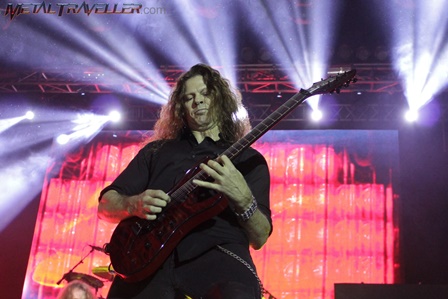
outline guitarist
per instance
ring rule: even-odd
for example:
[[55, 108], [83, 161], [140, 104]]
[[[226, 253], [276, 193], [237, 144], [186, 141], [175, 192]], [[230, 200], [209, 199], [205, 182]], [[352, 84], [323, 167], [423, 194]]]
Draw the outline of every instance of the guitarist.
[[156, 272], [139, 282], [129, 283], [116, 275], [107, 298], [163, 299], [190, 298], [229, 298], [238, 299], [261, 298], [263, 290], [248, 248], [260, 249], [266, 242], [272, 231], [272, 222], [269, 201], [270, 178], [267, 163], [260, 153], [249, 147], [231, 161], [227, 156], [218, 156], [247, 133], [251, 129], [247, 118], [241, 119], [236, 116], [242, 104], [239, 94], [233, 91], [228, 82], [218, 71], [204, 64], [197, 64], [179, 78], [166, 105], [162, 109], [151, 139], [110, 186], [101, 191], [98, 214], [101, 219], [116, 223], [131, 216], [135, 216], [152, 221], [164, 213], [164, 208], [172, 200], [167, 193], [183, 178], [187, 170], [199, 165], [210, 179], [193, 181], [204, 196], [210, 196], [218, 192], [228, 199], [229, 205], [216, 216], [206, 220], [185, 235]]

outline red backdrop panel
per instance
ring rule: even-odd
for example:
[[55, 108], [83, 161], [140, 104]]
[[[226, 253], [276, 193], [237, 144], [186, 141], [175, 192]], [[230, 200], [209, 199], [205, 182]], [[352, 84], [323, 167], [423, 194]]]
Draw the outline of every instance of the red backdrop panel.
[[[393, 283], [398, 265], [394, 259], [398, 251], [397, 240], [398, 228], [395, 221], [394, 202], [398, 197], [393, 184], [396, 174], [396, 134], [392, 132], [313, 132], [275, 131], [267, 134], [254, 145], [267, 159], [271, 173], [271, 202], [274, 231], [268, 242], [260, 251], [252, 251], [258, 271], [266, 289], [277, 298], [333, 298], [334, 283]], [[109, 263], [108, 256], [87, 245], [101, 246], [108, 242], [115, 225], [97, 219], [97, 201], [100, 190], [112, 181], [138, 151], [142, 134], [138, 132], [127, 132], [122, 136], [111, 138], [101, 136], [74, 152], [67, 154], [65, 160], [49, 169], [42, 193], [39, 211], [23, 294], [23, 298], [56, 298], [60, 288], [66, 284], [66, 280], [60, 281], [64, 274], [72, 269], [98, 286], [98, 296], [106, 296], [111, 283], [105, 277]], [[390, 144], [390, 140], [395, 141], [395, 146]]]

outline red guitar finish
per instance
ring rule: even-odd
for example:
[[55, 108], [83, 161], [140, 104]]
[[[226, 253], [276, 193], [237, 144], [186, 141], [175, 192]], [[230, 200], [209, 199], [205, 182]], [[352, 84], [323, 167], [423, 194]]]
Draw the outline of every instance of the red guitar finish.
[[[159, 268], [181, 240], [194, 228], [205, 221], [217, 215], [227, 207], [229, 201], [221, 193], [207, 198], [202, 195], [201, 189], [196, 187], [192, 182], [193, 179], [208, 180], [208, 175], [197, 167], [187, 172], [185, 177], [169, 193], [171, 201], [157, 219], [153, 221], [132, 217], [121, 221], [114, 230], [110, 242], [105, 245], [105, 252], [110, 255], [111, 263], [116, 273], [128, 282], [139, 282], [152, 274]], [[287, 101], [254, 128], [245, 136], [222, 153], [232, 159], [262, 136], [309, 96], [337, 91], [355, 81], [356, 70], [350, 70], [313, 84], [308, 90], [302, 90]]]
[[227, 198], [219, 193], [211, 197], [205, 198], [200, 195], [201, 189], [194, 186], [191, 182], [194, 178], [206, 179], [205, 173], [197, 167], [187, 172], [186, 176], [168, 193], [172, 200], [164, 209], [163, 213], [159, 214], [156, 220], [148, 220], [137, 217], [130, 217], [120, 222], [115, 229], [110, 242], [106, 245], [105, 250], [109, 255], [115, 272], [128, 282], [135, 282], [140, 281], [154, 273], [159, 268], [183, 237], [196, 226], [218, 214], [226, 208], [228, 204]]

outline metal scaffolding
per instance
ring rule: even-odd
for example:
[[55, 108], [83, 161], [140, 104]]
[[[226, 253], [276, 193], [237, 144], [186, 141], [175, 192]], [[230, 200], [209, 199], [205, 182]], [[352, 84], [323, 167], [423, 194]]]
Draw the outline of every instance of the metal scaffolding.
[[[99, 69], [91, 70], [73, 69], [67, 70], [16, 70], [10, 71], [3, 69], [0, 73], [0, 95], [37, 95], [45, 105], [59, 105], [75, 107], [90, 100], [77, 95], [87, 95], [93, 98], [100, 94], [112, 94], [126, 97], [126, 108], [124, 120], [128, 128], [147, 128], [152, 126], [158, 116], [160, 105], [152, 105], [147, 102], [128, 100], [134, 96], [141, 98], [151, 93], [145, 85], [154, 84], [149, 77], [147, 82], [140, 82], [124, 81], [121, 77], [110, 74], [103, 77], [103, 71]], [[326, 103], [324, 94], [320, 106], [325, 112], [325, 118], [330, 127], [361, 127], [366, 126], [373, 127], [387, 127], [397, 121], [401, 122], [406, 103], [404, 99], [402, 87], [396, 74], [390, 64], [355, 64], [348, 66], [344, 65], [332, 66], [331, 70], [337, 71], [356, 68], [357, 72], [357, 82], [342, 90], [343, 95], [327, 95], [336, 99]], [[299, 90], [286, 74], [290, 70], [271, 64], [235, 65], [237, 86], [242, 93], [252, 121], [257, 123], [264, 119], [282, 103]], [[289, 128], [298, 128], [309, 125], [310, 106], [306, 105], [300, 105], [292, 113], [282, 120], [280, 127]], [[173, 66], [161, 66], [159, 70], [160, 74], [171, 87], [184, 69]], [[440, 119], [444, 121], [448, 119], [447, 100], [442, 100], [439, 105]]]
[[[71, 94], [80, 92], [97, 94], [114, 92], [130, 94], [136, 94], [149, 93], [148, 89], [143, 87], [148, 83], [152, 82], [151, 78], [147, 78], [147, 82], [124, 81], [119, 76], [109, 73], [103, 79], [104, 71], [100, 69], [73, 69], [23, 70], [0, 70], [0, 93], [34, 93], [55, 94], [67, 93]], [[238, 65], [234, 67], [236, 73], [237, 85], [241, 92], [254, 93], [267, 93], [282, 92], [286, 93], [297, 92], [298, 89], [287, 75], [289, 69], [270, 64], [254, 64], [252, 65]], [[333, 66], [331, 70], [344, 70], [353, 68], [357, 70], [358, 84], [342, 92], [350, 92], [394, 93], [403, 92], [396, 75], [389, 64], [356, 64], [350, 65]], [[178, 67], [170, 66], [162, 66], [158, 69], [162, 77], [171, 85], [184, 70]]]

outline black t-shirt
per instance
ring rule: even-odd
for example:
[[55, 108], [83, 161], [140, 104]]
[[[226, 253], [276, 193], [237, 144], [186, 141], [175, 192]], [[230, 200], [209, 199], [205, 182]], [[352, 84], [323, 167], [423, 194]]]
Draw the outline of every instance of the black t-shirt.
[[[177, 140], [157, 141], [150, 143], [143, 147], [122, 173], [115, 179], [111, 185], [102, 190], [100, 197], [109, 190], [115, 190], [122, 195], [137, 195], [148, 189], [160, 189], [168, 193], [183, 177], [188, 170], [196, 166], [207, 158], [214, 159], [231, 145], [221, 141], [214, 142], [211, 138], [205, 138], [199, 145], [192, 133], [187, 133]], [[232, 210], [228, 206], [223, 212], [196, 227], [183, 238], [177, 246], [176, 251], [180, 261], [191, 259], [218, 244], [231, 248], [243, 257], [249, 255], [249, 244], [247, 236], [239, 224]], [[252, 148], [247, 148], [232, 161], [236, 167], [243, 175], [257, 201], [259, 210], [267, 216], [272, 228], [272, 222], [269, 204], [269, 195], [270, 183], [269, 170], [265, 159], [259, 152]]]

